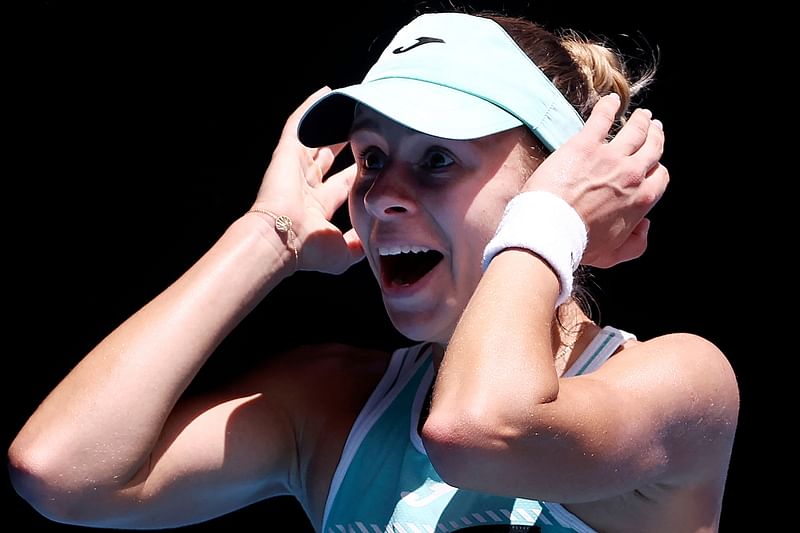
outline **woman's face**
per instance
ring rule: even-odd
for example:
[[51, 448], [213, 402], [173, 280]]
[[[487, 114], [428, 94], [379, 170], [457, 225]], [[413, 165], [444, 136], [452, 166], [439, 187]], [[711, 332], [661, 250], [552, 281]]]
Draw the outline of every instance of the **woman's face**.
[[359, 172], [349, 198], [350, 219], [361, 240], [369, 263], [380, 285], [386, 309], [395, 327], [409, 339], [447, 343], [481, 276], [483, 249], [493, 235], [507, 202], [513, 197], [538, 163], [532, 159], [528, 147], [533, 137], [522, 127], [475, 140], [457, 141], [428, 136], [407, 128], [361, 105], [356, 115], [350, 141]]

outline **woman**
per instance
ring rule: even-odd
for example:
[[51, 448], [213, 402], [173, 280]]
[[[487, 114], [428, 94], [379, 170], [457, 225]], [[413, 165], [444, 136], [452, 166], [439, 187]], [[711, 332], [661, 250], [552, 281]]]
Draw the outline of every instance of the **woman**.
[[[57, 521], [95, 526], [133, 528], [171, 527], [205, 520], [279, 494], [295, 495], [318, 531], [451, 531], [476, 528], [523, 531], [716, 531], [738, 410], [737, 382], [723, 354], [706, 340], [680, 333], [640, 342], [627, 332], [594, 324], [572, 297], [573, 273], [579, 264], [607, 267], [640, 256], [646, 247], [647, 213], [662, 195], [669, 177], [659, 162], [663, 146], [662, 126], [646, 110], [635, 110], [610, 143], [607, 139], [631, 94], [620, 65], [601, 47], [554, 36], [525, 21], [452, 14], [421, 15], [400, 31], [359, 86], [315, 93], [289, 118], [252, 209], [234, 222], [213, 247], [175, 283], [111, 333], [60, 383], [25, 424], [9, 450], [14, 486], [40, 512]], [[182, 394], [219, 343], [279, 283], [298, 269], [340, 273], [365, 256], [378, 279], [388, 314], [399, 331], [420, 344], [388, 354], [338, 345], [305, 346], [266, 361], [259, 369], [201, 399]], [[357, 165], [323, 179], [348, 140]], [[343, 233], [329, 220], [347, 198], [354, 229]], [[264, 343], [275, 342], [275, 332], [266, 330]]]

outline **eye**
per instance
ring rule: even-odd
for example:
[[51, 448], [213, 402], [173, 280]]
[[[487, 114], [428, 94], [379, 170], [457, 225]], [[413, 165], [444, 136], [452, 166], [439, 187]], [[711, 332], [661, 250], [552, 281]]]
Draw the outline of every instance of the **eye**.
[[432, 169], [441, 169], [451, 166], [455, 161], [454, 159], [450, 154], [443, 150], [439, 149], [434, 149], [428, 151], [425, 155], [423, 161], [423, 166]]
[[383, 169], [385, 158], [385, 154], [375, 147], [369, 147], [359, 153], [360, 167], [367, 171], [375, 171]]

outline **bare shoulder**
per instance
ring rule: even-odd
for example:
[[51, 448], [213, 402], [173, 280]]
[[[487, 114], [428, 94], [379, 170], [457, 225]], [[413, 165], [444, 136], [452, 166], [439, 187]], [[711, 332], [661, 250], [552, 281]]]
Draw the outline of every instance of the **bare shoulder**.
[[661, 374], [661, 378], [669, 378], [667, 382], [685, 380], [698, 390], [714, 389], [720, 395], [738, 406], [738, 385], [734, 371], [727, 357], [714, 343], [703, 337], [688, 333], [672, 333], [641, 341], [634, 340], [625, 343], [622, 350], [609, 361], [611, 367], [616, 364], [630, 365], [636, 368], [650, 368]]
[[649, 412], [657, 420], [666, 441], [669, 448], [683, 452], [678, 454], [683, 460], [673, 464], [673, 473], [688, 472], [702, 474], [704, 467], [708, 467], [707, 475], [714, 477], [727, 468], [739, 414], [739, 389], [735, 373], [727, 357], [714, 343], [700, 336], [687, 333], [673, 333], [642, 341], [630, 341], [597, 372], [598, 376], [615, 382], [650, 407]]
[[[303, 345], [267, 357], [265, 361], [253, 370], [248, 379], [260, 383], [264, 387], [268, 386], [272, 391], [278, 391], [296, 407], [306, 403], [306, 399], [313, 402], [323, 395], [330, 402], [336, 399], [345, 400], [350, 397], [360, 398], [371, 391], [384, 372], [388, 363], [390, 354], [384, 351], [336, 343]], [[317, 403], [314, 409], [319, 410], [321, 406]]]
[[[571, 511], [600, 530], [675, 531], [716, 531], [731, 456], [739, 409], [739, 391], [735, 374], [726, 356], [714, 343], [698, 335], [677, 333], [640, 341], [630, 340], [595, 372], [576, 377], [573, 389], [589, 391], [579, 405], [601, 421], [592, 434], [599, 440], [608, 432], [616, 436], [597, 453], [614, 466], [616, 477], [635, 489], [593, 501], [568, 505]], [[622, 463], [614, 463], [620, 451], [625, 459]]]
[[[255, 417], [266, 416], [287, 422], [294, 428], [295, 436], [298, 427], [327, 427], [334, 422], [346, 428], [361, 409], [383, 374], [388, 364], [390, 354], [381, 351], [333, 343], [303, 345], [280, 352], [264, 355], [261, 360], [218, 390], [219, 398], [256, 398], [251, 403]], [[267, 427], [266, 423], [256, 425]]]

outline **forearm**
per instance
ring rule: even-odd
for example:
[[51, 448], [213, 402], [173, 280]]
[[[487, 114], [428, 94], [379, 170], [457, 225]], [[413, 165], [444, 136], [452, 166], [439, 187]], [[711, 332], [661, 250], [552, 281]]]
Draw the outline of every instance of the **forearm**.
[[194, 376], [222, 339], [287, 273], [295, 257], [288, 254], [278, 236], [264, 229], [266, 225], [256, 217], [248, 216], [234, 223], [206, 254], [177, 281], [121, 325], [91, 351], [49, 395], [23, 427], [10, 449], [11, 464], [40, 473], [58, 472], [62, 483], [78, 489], [83, 482], [96, 486], [124, 484], [145, 464], [169, 413]]
[[554, 367], [552, 329], [555, 302], [559, 291], [558, 280], [547, 264], [530, 252], [519, 250], [507, 250], [494, 258], [463, 314], [447, 348], [436, 382], [428, 429], [435, 432], [438, 425], [450, 433], [456, 428], [468, 429], [478, 439], [482, 433], [491, 438], [490, 432], [505, 434], [518, 431], [521, 426], [530, 427], [532, 413], [536, 406], [554, 400], [558, 394], [558, 377]]

